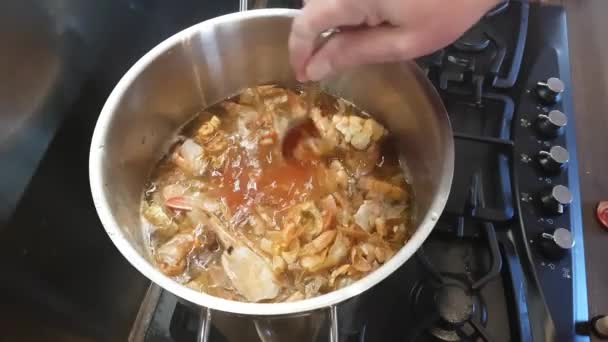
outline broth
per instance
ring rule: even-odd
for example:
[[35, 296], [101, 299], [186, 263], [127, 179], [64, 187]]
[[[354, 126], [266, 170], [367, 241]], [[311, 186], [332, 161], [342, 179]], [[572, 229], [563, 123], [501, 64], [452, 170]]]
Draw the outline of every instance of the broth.
[[163, 273], [192, 288], [212, 295], [234, 300], [256, 302], [278, 302], [305, 299], [349, 285], [379, 267], [403, 246], [412, 233], [410, 224], [411, 190], [405, 180], [396, 152], [390, 148], [388, 131], [373, 119], [344, 100], [321, 93], [310, 113], [315, 127], [302, 135], [294, 149], [295, 161], [286, 161], [281, 154], [280, 139], [286, 130], [289, 120], [306, 115], [304, 94], [273, 85], [251, 88], [202, 112], [183, 129], [179, 140], [153, 170], [142, 203], [142, 213], [154, 261]]

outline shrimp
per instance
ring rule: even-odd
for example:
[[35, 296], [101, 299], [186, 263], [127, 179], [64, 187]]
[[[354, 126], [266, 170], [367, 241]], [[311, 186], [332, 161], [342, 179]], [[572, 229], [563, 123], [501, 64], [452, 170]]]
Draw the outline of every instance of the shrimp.
[[337, 232], [336, 230], [329, 230], [331, 231], [326, 231], [321, 234], [316, 238], [309, 243], [303, 246], [302, 251], [301, 249], [300, 255], [310, 255], [315, 254], [320, 252], [330, 245], [333, 241], [336, 236]]
[[401, 187], [382, 180], [377, 179], [372, 177], [367, 176], [359, 179], [357, 184], [360, 189], [370, 192], [378, 193], [387, 197], [393, 200], [404, 200], [407, 195], [406, 191]]
[[303, 230], [301, 234], [305, 241], [310, 241], [318, 235], [320, 234], [323, 228], [323, 222], [321, 214], [313, 201], [307, 201], [293, 207], [289, 212], [286, 218], [289, 225], [297, 225], [289, 228], [297, 230], [299, 225]]
[[155, 258], [162, 272], [169, 276], [175, 276], [183, 272], [186, 266], [186, 257], [194, 245], [194, 239], [192, 235], [179, 233], [172, 238], [158, 249], [155, 254]]
[[199, 141], [201, 141], [205, 140], [205, 138], [210, 136], [218, 130], [221, 124], [221, 121], [217, 116], [213, 115], [210, 119], [201, 126], [197, 131], [197, 137]]

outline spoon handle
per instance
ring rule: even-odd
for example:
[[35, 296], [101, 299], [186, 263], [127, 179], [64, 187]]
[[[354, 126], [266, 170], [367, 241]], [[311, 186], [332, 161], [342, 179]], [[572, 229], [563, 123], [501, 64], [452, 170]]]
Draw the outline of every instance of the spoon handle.
[[309, 81], [305, 83], [306, 101], [306, 115], [305, 117], [309, 118], [312, 107], [314, 106], [316, 102], [320, 92], [320, 83], [318, 82], [313, 82]]
[[[325, 31], [320, 34], [316, 39], [314, 43], [313, 54], [317, 52], [320, 49], [331, 39], [333, 35], [340, 32], [338, 28], [333, 28]], [[308, 95], [307, 96], [307, 101], [310, 105], [311, 100], [310, 97], [313, 96], [317, 96], [320, 91], [320, 86], [319, 82], [308, 81], [304, 83], [304, 89]]]

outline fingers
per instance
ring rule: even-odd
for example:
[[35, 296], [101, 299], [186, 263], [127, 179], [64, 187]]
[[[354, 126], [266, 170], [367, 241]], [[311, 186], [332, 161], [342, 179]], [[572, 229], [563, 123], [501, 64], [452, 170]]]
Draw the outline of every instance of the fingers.
[[[429, 53], [450, 43], [476, 22], [490, 6], [502, 0], [470, 0], [459, 2], [440, 0], [427, 0], [423, 1], [411, 0], [309, 0], [301, 13], [294, 20], [289, 41], [290, 61], [299, 81], [318, 80], [345, 68], [361, 64], [388, 62], [413, 58]], [[339, 28], [340, 32], [332, 37], [324, 46], [315, 51], [315, 43], [321, 32], [331, 28]], [[389, 23], [394, 26], [385, 25], [380, 23]]]
[[389, 26], [379, 26], [372, 28], [367, 28], [341, 32], [331, 37], [329, 41], [318, 51], [312, 57], [305, 68], [304, 79], [317, 81], [346, 68], [362, 64], [368, 64], [412, 59], [428, 52], [428, 43], [421, 41], [422, 35], [413, 33], [401, 28]]
[[[360, 6], [356, 5], [358, 1], [336, 0], [312, 0], [307, 2], [301, 13], [294, 20], [289, 40], [290, 57], [290, 61], [298, 79], [302, 80], [305, 75], [305, 67], [314, 50], [316, 40], [323, 31], [340, 26], [355, 26], [364, 23], [366, 18], [365, 10]], [[348, 5], [343, 3], [348, 1]]]

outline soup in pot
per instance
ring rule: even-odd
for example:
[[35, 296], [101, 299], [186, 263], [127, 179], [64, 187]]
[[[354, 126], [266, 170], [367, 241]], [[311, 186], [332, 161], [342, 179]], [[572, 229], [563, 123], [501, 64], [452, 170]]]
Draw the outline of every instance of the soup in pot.
[[237, 96], [206, 109], [183, 129], [177, 141], [153, 171], [144, 194], [141, 208], [152, 257], [160, 271], [191, 288], [226, 299], [251, 302], [281, 302], [305, 299], [347, 286], [378, 268], [395, 254], [409, 238], [413, 229], [410, 224], [413, 197], [396, 153], [389, 142], [391, 133], [371, 117], [344, 100], [321, 93], [309, 114], [315, 126], [303, 133], [293, 149], [293, 160], [285, 160], [281, 153], [281, 140], [291, 120], [307, 115], [305, 94], [275, 85], [248, 88]]

